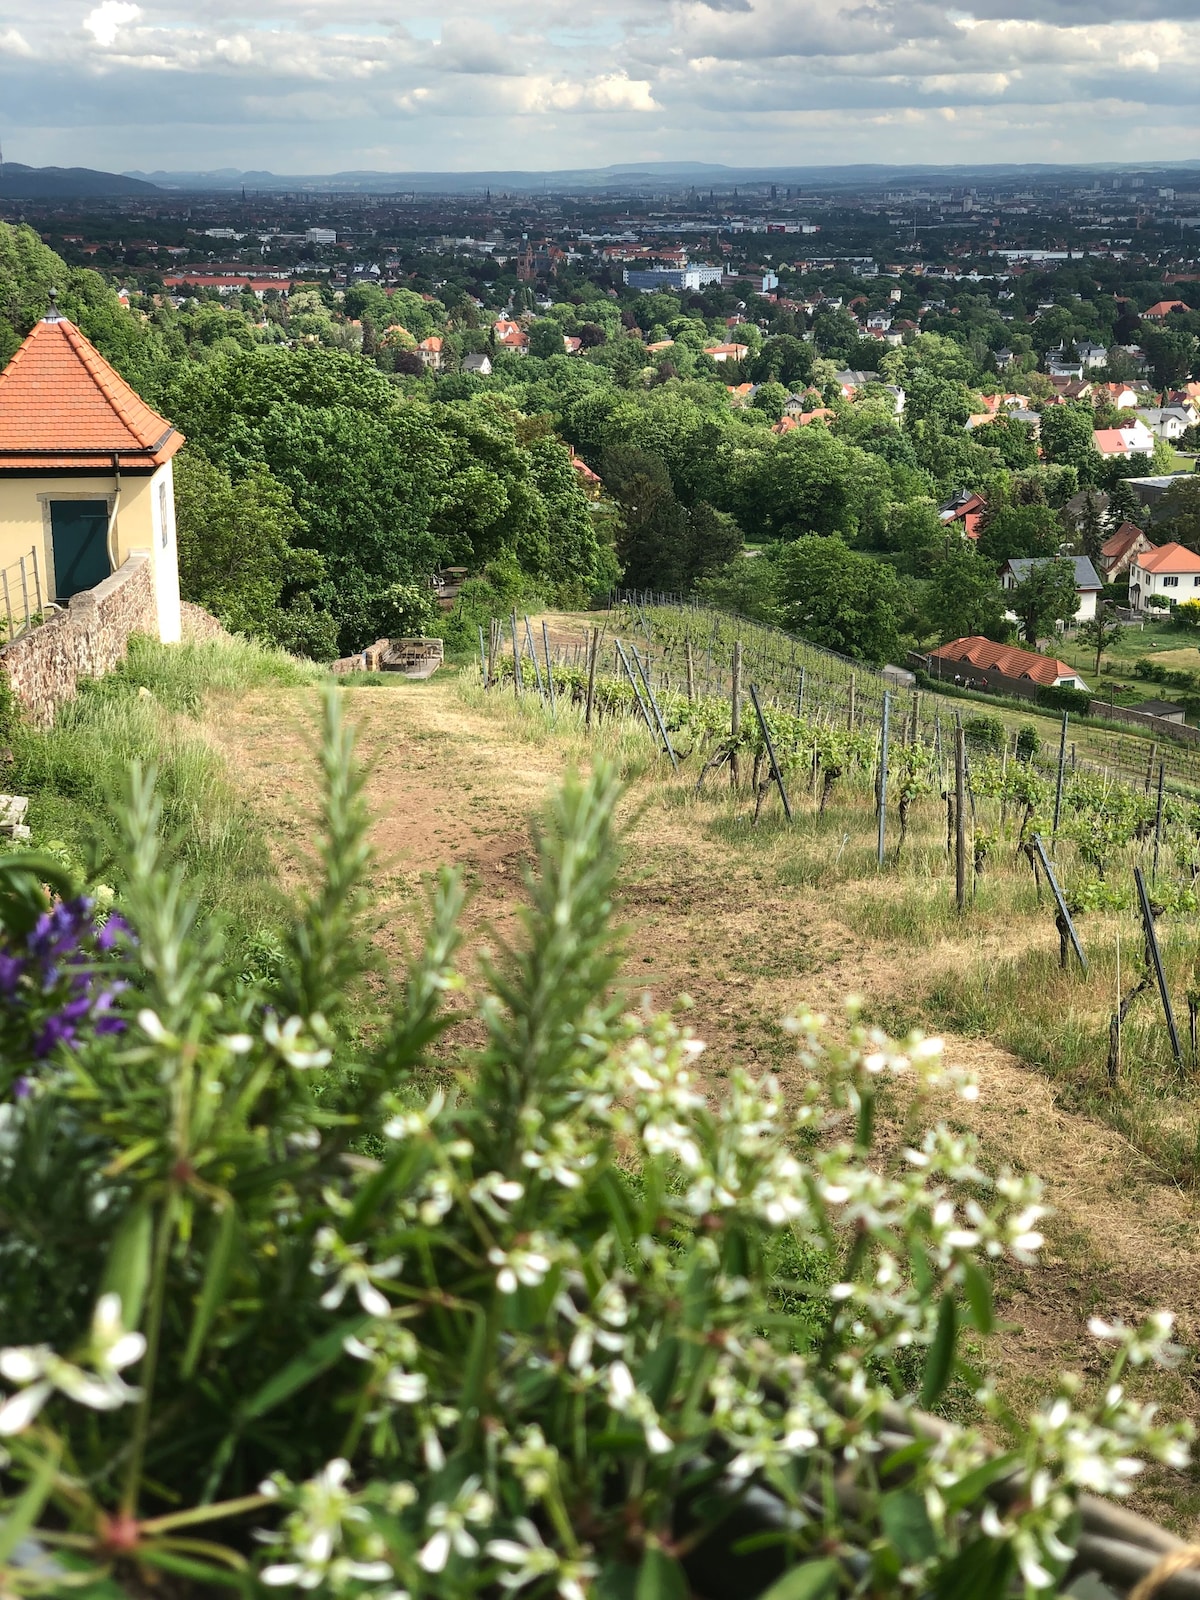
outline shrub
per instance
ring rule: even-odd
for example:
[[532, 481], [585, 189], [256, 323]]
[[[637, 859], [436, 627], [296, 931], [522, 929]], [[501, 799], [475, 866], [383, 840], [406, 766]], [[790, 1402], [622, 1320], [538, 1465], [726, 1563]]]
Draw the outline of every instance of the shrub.
[[1016, 755], [1019, 760], [1029, 763], [1037, 754], [1041, 745], [1040, 735], [1035, 725], [1031, 723], [1022, 723], [1018, 730], [1016, 742]]
[[1037, 704], [1050, 709], [1069, 712], [1079, 715], [1086, 715], [1089, 710], [1092, 697], [1088, 692], [1068, 686], [1053, 686], [1043, 685], [1038, 688], [1036, 696]]
[[971, 749], [979, 753], [1000, 754], [1004, 749], [1006, 738], [1005, 724], [999, 715], [991, 714], [982, 714], [966, 718], [963, 725], [966, 742]]
[[[892, 1171], [873, 1147], [879, 1081], [900, 1073], [943, 1082], [936, 1046], [915, 1036], [901, 1047], [852, 1020], [846, 1045], [826, 1045], [811, 1015], [790, 1023], [813, 1084], [790, 1110], [776, 1081], [735, 1070], [724, 1102], [709, 1101], [695, 1076], [696, 1045], [670, 1019], [625, 1014], [610, 931], [615, 780], [603, 767], [565, 787], [546, 813], [519, 946], [485, 977], [476, 1054], [455, 1057], [441, 1040], [450, 1023], [461, 885], [443, 871], [432, 894], [427, 945], [371, 1031], [343, 1036], [346, 998], [362, 980], [366, 817], [335, 690], [326, 692], [321, 880], [301, 898], [272, 976], [250, 985], [227, 967], [219, 933], [200, 922], [179, 873], [161, 863], [159, 806], [146, 775], [131, 775], [123, 838], [127, 938], [101, 949], [87, 906], [54, 931], [56, 971], [86, 970], [113, 998], [78, 1012], [73, 1049], [6, 1051], [0, 1170], [0, 1325], [15, 1347], [0, 1351], [0, 1432], [12, 1452], [0, 1505], [0, 1543], [21, 1594], [63, 1586], [46, 1548], [71, 1548], [76, 1584], [107, 1571], [190, 1595], [254, 1582], [329, 1596], [462, 1600], [528, 1585], [529, 1596], [680, 1595], [722, 1558], [748, 1597], [791, 1567], [787, 1593], [911, 1592], [973, 1595], [1056, 1585], [1070, 1563], [1079, 1488], [1121, 1493], [1142, 1451], [1181, 1466], [1187, 1428], [1158, 1424], [1114, 1382], [1124, 1363], [1166, 1353], [1167, 1316], [1138, 1332], [1100, 1327], [1119, 1353], [1090, 1411], [1068, 1381], [999, 1459], [977, 1432], [921, 1433], [897, 1454], [893, 1401], [933, 1404], [956, 1376], [958, 1330], [993, 1328], [987, 1257], [1031, 1259], [1040, 1244], [1037, 1179], [981, 1173], [973, 1140], [940, 1123]], [[0, 980], [16, 1013], [46, 1006], [40, 978], [53, 910], [30, 861], [0, 867]], [[784, 1513], [752, 1561], [732, 1544], [762, 1501]], [[970, 1374], [976, 1401], [999, 1426], [1000, 1403]]]

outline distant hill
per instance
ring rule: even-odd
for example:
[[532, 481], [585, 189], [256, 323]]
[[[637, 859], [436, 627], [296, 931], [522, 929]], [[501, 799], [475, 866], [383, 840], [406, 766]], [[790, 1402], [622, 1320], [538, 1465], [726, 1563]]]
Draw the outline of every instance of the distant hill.
[[10, 199], [99, 198], [158, 193], [158, 186], [146, 180], [84, 168], [30, 167], [19, 163], [5, 162], [0, 167], [0, 198]]
[[279, 175], [269, 171], [225, 169], [188, 172], [171, 171], [133, 172], [125, 176], [174, 190], [225, 191], [243, 188], [252, 192], [367, 193], [480, 194], [489, 189], [495, 194], [592, 193], [706, 189], [711, 186], [726, 194], [735, 185], [781, 184], [815, 190], [868, 185], [891, 185], [935, 179], [961, 183], [974, 176], [992, 180], [1025, 176], [1044, 179], [1055, 174], [1129, 172], [1165, 174], [1179, 168], [1194, 170], [1199, 163], [1190, 160], [1175, 162], [1110, 163], [1085, 166], [1077, 164], [885, 165], [738, 167], [695, 161], [624, 163], [589, 169], [564, 169], [547, 171], [503, 170], [460, 172], [387, 172], [352, 170], [326, 174]]

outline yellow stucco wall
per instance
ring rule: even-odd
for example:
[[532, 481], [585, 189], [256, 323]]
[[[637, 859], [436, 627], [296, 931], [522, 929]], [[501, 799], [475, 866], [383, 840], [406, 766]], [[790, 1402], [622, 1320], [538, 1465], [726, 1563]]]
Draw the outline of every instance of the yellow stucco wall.
[[14, 581], [13, 567], [26, 558], [27, 575], [32, 567], [31, 553], [36, 550], [43, 599], [54, 599], [53, 551], [49, 505], [53, 500], [107, 500], [111, 513], [116, 499], [116, 515], [112, 530], [111, 566], [116, 571], [134, 551], [147, 551], [152, 558], [161, 637], [170, 643], [180, 638], [178, 581], [172, 469], [169, 461], [151, 476], [122, 475], [118, 481], [112, 474], [91, 477], [54, 475], [0, 478], [0, 571], [8, 570], [11, 585]]

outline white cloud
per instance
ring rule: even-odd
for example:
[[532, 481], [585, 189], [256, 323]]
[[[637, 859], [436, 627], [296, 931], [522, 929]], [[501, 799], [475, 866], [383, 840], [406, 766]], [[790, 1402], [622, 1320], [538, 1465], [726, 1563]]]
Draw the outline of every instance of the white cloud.
[[291, 172], [354, 167], [544, 167], [645, 159], [648, 152], [734, 164], [986, 160], [1173, 158], [1193, 152], [1200, 123], [1192, 66], [1200, 51], [1200, 0], [910, 0], [561, 0], [494, 0], [484, 21], [474, 0], [408, 5], [398, 25], [393, 0], [260, 0], [250, 12], [240, 0], [90, 0], [81, 27], [69, 0], [0, 0], [0, 106], [21, 134], [20, 159], [143, 168], [229, 164]]
[[130, 0], [102, 0], [101, 4], [93, 9], [83, 20], [83, 28], [92, 35], [97, 44], [110, 48], [115, 42], [119, 32], [125, 24], [136, 20], [141, 14], [141, 7]]

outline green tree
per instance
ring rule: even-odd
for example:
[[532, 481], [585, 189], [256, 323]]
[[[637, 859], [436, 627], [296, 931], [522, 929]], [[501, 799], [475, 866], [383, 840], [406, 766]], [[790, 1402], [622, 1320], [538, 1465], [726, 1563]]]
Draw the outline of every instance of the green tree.
[[1187, 381], [1192, 374], [1200, 344], [1195, 334], [1184, 329], [1162, 328], [1146, 332], [1142, 337], [1142, 346], [1150, 363], [1154, 383], [1160, 389], [1177, 387]]
[[1055, 555], [1063, 539], [1062, 527], [1055, 512], [1045, 504], [1003, 504], [986, 516], [978, 542], [979, 552], [998, 565], [1015, 557], [1042, 557]]
[[1096, 650], [1094, 674], [1099, 678], [1102, 652], [1120, 639], [1123, 629], [1112, 606], [1105, 603], [1100, 605], [1094, 617], [1088, 619], [1079, 627], [1078, 636], [1080, 641]]
[[1082, 552], [1095, 564], [1099, 558], [1101, 550], [1106, 538], [1106, 532], [1100, 511], [1099, 499], [1094, 493], [1088, 492], [1085, 497], [1078, 527], [1079, 540]]
[[1127, 481], [1117, 480], [1108, 491], [1108, 504], [1106, 516], [1107, 529], [1110, 534], [1117, 531], [1124, 521], [1144, 529], [1147, 523], [1147, 511]]
[[336, 654], [337, 629], [331, 614], [314, 608], [310, 591], [325, 575], [321, 558], [303, 543], [306, 530], [288, 491], [264, 466], [257, 467], [237, 484], [196, 450], [185, 450], [175, 459], [174, 476], [180, 583], [182, 597], [202, 604], [231, 630], [259, 637], [288, 649], [327, 660]]
[[1005, 617], [1005, 599], [993, 564], [984, 558], [965, 540], [956, 545], [951, 545], [936, 566], [924, 593], [924, 616], [930, 631], [943, 643], [962, 637], [980, 636], [1001, 640], [1010, 629]]
[[1073, 618], [1079, 604], [1075, 581], [1074, 563], [1069, 560], [1048, 559], [1036, 561], [1031, 567], [1026, 578], [1006, 593], [1009, 608], [1016, 613], [1026, 642], [1036, 647], [1038, 637], [1056, 622]]
[[1046, 461], [1075, 468], [1081, 484], [1094, 483], [1101, 461], [1093, 442], [1094, 414], [1090, 405], [1083, 403], [1069, 403], [1059, 406], [1047, 406], [1041, 413], [1040, 440]]
[[1175, 541], [1194, 551], [1200, 552], [1200, 474], [1192, 474], [1173, 483], [1160, 498], [1156, 511], [1155, 536], [1162, 535], [1161, 542]]
[[1002, 415], [975, 430], [975, 441], [980, 445], [996, 451], [1003, 465], [1009, 469], [1016, 470], [1035, 466], [1038, 458], [1037, 442], [1031, 424]]
[[681, 592], [685, 582], [685, 545], [687, 534], [687, 515], [676, 496], [666, 466], [658, 456], [631, 446], [613, 446], [603, 455], [599, 472], [611, 495], [617, 500], [621, 510], [621, 525], [617, 537], [617, 549], [624, 571], [624, 581], [631, 587]]
[[544, 359], [565, 355], [564, 337], [561, 323], [551, 318], [545, 318], [534, 322], [529, 331], [529, 355]]
[[788, 395], [787, 389], [778, 380], [759, 384], [752, 400], [753, 407], [762, 412], [773, 422], [777, 422], [782, 418]]
[[783, 547], [778, 557], [780, 602], [784, 625], [808, 640], [875, 664], [881, 664], [898, 654], [901, 643], [896, 618], [904, 600], [899, 579], [892, 568], [851, 549], [839, 536], [806, 535]]

